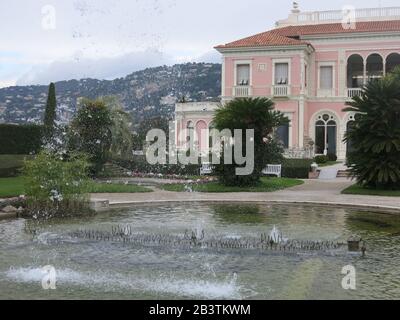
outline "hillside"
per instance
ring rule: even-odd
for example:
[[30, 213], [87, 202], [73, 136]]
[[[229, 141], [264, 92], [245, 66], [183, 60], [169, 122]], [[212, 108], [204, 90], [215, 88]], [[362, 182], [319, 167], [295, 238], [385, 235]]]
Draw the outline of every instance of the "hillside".
[[[162, 66], [154, 68], [150, 68], [132, 73], [125, 77], [113, 80], [105, 80], [87, 79], [56, 82], [56, 87], [59, 117], [61, 121], [68, 122], [76, 110], [77, 100], [81, 97], [95, 98], [99, 96], [112, 95], [118, 96], [126, 109], [133, 117], [135, 125], [139, 123], [144, 119], [160, 115], [172, 117], [175, 102], [185, 96], [187, 101], [193, 101], [218, 100], [221, 90], [221, 64], [189, 63], [170, 66]], [[19, 86], [0, 89], [0, 123], [5, 122], [12, 123], [41, 122], [46, 103], [48, 88], [47, 84], [38, 86]]]

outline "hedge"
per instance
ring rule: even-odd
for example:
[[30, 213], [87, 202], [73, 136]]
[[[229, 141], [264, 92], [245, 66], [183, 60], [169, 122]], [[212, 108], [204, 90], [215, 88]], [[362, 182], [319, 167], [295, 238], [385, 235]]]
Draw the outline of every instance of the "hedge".
[[145, 156], [134, 156], [132, 160], [112, 160], [117, 164], [122, 167], [135, 172], [148, 174], [152, 173], [156, 174], [169, 175], [194, 176], [199, 175], [200, 171], [200, 165], [184, 165], [178, 164], [154, 165], [150, 165], [147, 161]]
[[310, 159], [286, 159], [283, 161], [282, 168], [282, 177], [287, 178], [308, 179], [309, 177], [309, 173], [311, 170], [311, 165], [314, 161]]
[[32, 124], [24, 125], [0, 124], [0, 154], [31, 154], [38, 153], [41, 147], [42, 143], [42, 126]]

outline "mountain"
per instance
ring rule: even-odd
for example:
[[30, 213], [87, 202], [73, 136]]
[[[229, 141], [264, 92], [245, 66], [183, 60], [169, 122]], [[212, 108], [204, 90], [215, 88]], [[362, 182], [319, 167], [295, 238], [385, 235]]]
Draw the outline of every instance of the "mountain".
[[[185, 96], [186, 101], [215, 101], [219, 99], [221, 88], [221, 65], [208, 63], [188, 63], [171, 66], [162, 66], [154, 68], [150, 68], [132, 73], [125, 77], [112, 80], [83, 79], [55, 82], [56, 86], [58, 117], [62, 122], [68, 122], [72, 117], [76, 109], [78, 99], [82, 97], [95, 98], [100, 96], [113, 95], [118, 96], [126, 110], [131, 114], [136, 125], [145, 119], [157, 116], [173, 117], [175, 102]], [[48, 85], [36, 85], [34, 86], [17, 86], [0, 89], [0, 122], [15, 123], [41, 123], [47, 98]]]

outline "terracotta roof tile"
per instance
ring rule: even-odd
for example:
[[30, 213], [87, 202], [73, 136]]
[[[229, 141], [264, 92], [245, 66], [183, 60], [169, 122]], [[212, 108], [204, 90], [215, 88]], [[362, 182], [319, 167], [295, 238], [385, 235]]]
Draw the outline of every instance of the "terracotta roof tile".
[[242, 39], [222, 45], [216, 47], [217, 49], [228, 48], [253, 47], [264, 46], [286, 46], [308, 44], [310, 43], [300, 39], [302, 36], [344, 33], [382, 32], [396, 31], [400, 32], [400, 20], [394, 20], [392, 21], [382, 21], [360, 22], [356, 22], [356, 29], [344, 29], [341, 23], [295, 26], [290, 26], [276, 29], [258, 34]]

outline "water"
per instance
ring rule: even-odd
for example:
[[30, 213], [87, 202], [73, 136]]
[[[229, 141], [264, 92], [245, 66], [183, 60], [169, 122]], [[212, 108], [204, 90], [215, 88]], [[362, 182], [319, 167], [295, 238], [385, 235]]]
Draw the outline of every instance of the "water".
[[[0, 299], [361, 299], [400, 299], [400, 217], [395, 215], [310, 206], [199, 204], [181, 204], [183, 205], [144, 206], [104, 213], [88, 218], [53, 220], [39, 223], [24, 219], [0, 221]], [[309, 252], [289, 253], [242, 249], [182, 248], [164, 245], [142, 246], [138, 244], [70, 238], [69, 233], [81, 229], [107, 231], [125, 224], [133, 234], [159, 234], [183, 236], [187, 230], [193, 230], [198, 236], [204, 229], [206, 237], [237, 239], [268, 233], [276, 227], [285, 238], [303, 240], [325, 240], [343, 242], [352, 234], [360, 235], [367, 242], [367, 254], [364, 258], [357, 254], [351, 254], [344, 250], [336, 252]], [[355, 266], [357, 273], [357, 290], [342, 290], [342, 268], [349, 264]], [[47, 265], [55, 266], [57, 281], [55, 290], [42, 290], [42, 280], [44, 276], [42, 268]]]

